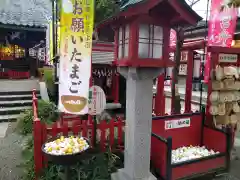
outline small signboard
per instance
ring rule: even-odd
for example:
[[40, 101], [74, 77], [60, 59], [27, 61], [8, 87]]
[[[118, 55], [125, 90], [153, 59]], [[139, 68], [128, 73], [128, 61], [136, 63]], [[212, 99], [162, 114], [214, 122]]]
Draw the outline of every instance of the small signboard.
[[220, 53], [219, 56], [219, 62], [232, 63], [237, 62], [238, 58], [238, 55], [236, 54], [226, 54]]
[[89, 107], [89, 114], [92, 115], [98, 115], [102, 113], [105, 109], [106, 105], [106, 97], [104, 92], [102, 88], [98, 86], [93, 86], [90, 88], [89, 95], [89, 103], [88, 101]]
[[183, 119], [175, 120], [165, 121], [165, 130], [174, 129], [188, 127], [190, 127], [190, 120], [191, 122], [190, 118], [187, 118]]
[[38, 59], [41, 61], [45, 61], [45, 52], [44, 48], [39, 48], [38, 51]]
[[181, 53], [181, 57], [180, 61], [183, 62], [187, 62], [188, 58], [188, 51], [182, 51]]
[[187, 64], [180, 64], [179, 69], [179, 75], [187, 75]]

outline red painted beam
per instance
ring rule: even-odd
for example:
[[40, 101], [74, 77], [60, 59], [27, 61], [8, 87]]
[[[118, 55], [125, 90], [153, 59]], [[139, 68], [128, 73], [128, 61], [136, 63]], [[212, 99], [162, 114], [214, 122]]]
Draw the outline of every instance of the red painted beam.
[[185, 113], [190, 113], [191, 111], [191, 106], [192, 90], [192, 86], [193, 70], [193, 60], [194, 54], [193, 56], [193, 51], [188, 51], [187, 69], [187, 71], [186, 85], [185, 94]]

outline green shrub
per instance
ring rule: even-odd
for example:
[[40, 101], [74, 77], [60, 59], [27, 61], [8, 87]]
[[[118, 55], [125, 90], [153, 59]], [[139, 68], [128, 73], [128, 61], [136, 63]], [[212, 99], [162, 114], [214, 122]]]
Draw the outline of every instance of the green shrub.
[[54, 84], [55, 83], [54, 80], [53, 73], [54, 69], [52, 68], [44, 68], [44, 79], [46, 83], [47, 87], [48, 88], [50, 93], [52, 94], [50, 95], [53, 95], [55, 91]]
[[[80, 180], [78, 179], [85, 180], [110, 180], [111, 173], [116, 172], [118, 168], [123, 168], [123, 158], [124, 158], [123, 154], [119, 152], [115, 153], [111, 152], [109, 148], [107, 152], [101, 152], [98, 148], [90, 152], [87, 152], [87, 157], [78, 164], [71, 167], [70, 172], [72, 180]], [[24, 173], [21, 179], [24, 180], [35, 180], [34, 166], [33, 141], [32, 136], [28, 141], [27, 145], [23, 151], [22, 156], [25, 162], [18, 166], [24, 169]], [[64, 168], [62, 166], [53, 164], [54, 163], [49, 162], [46, 168], [44, 168], [38, 180], [61, 180], [64, 172]]]
[[[70, 175], [72, 180], [80, 180], [78, 179], [85, 180], [110, 180], [111, 178], [111, 173], [116, 172], [118, 167], [123, 167], [122, 161], [121, 160], [118, 156], [113, 153], [109, 150], [106, 152], [96, 151], [96, 149], [94, 153], [89, 154], [89, 158], [83, 159], [80, 163], [76, 165], [71, 167], [70, 171]], [[64, 173], [64, 168], [61, 166], [55, 165], [53, 164], [49, 164], [47, 168], [45, 168], [41, 177], [40, 180], [61, 180]]]
[[[41, 100], [39, 100], [38, 103], [38, 116], [42, 122], [47, 123], [45, 124], [50, 124], [54, 122], [58, 119], [59, 115], [59, 114], [55, 105], [55, 104]], [[17, 130], [20, 134], [25, 135], [32, 133], [34, 116], [33, 115], [33, 110], [31, 109], [27, 110], [26, 110], [21, 113], [18, 119], [18, 123]]]
[[55, 84], [53, 73], [54, 75], [53, 71], [54, 73], [54, 68], [45, 67], [43, 68], [39, 68], [38, 70], [41, 74], [41, 72], [44, 73], [44, 80], [46, 84], [48, 91], [48, 93], [51, 101], [52, 100], [54, 101], [55, 92], [55, 88], [54, 84]]

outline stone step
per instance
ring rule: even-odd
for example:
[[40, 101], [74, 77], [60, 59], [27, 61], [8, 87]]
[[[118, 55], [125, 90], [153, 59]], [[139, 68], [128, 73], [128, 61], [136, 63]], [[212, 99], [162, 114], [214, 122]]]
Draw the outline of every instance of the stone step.
[[0, 108], [8, 107], [12, 107], [25, 106], [31, 106], [32, 104], [32, 100], [14, 100], [12, 101], [0, 101]]
[[[1, 92], [0, 90], [0, 95], [32, 95], [32, 91], [15, 91]], [[36, 91], [37, 94], [40, 94], [40, 91]]]
[[[32, 94], [26, 94], [24, 95], [0, 95], [0, 101], [10, 101], [25, 100], [32, 100]], [[38, 99], [40, 96], [38, 93], [37, 95]]]
[[33, 107], [31, 106], [21, 106], [19, 107], [12, 107], [0, 108], [0, 116], [3, 115], [11, 115], [16, 114], [18, 115], [23, 111], [27, 109], [31, 109]]
[[19, 114], [13, 114], [11, 115], [0, 115], [0, 123], [3, 122], [15, 122], [19, 116]]
[[33, 90], [33, 89], [40, 90], [39, 86], [39, 82], [38, 79], [19, 79], [13, 80], [14, 79], [10, 80], [0, 80], [0, 92], [20, 92], [27, 91], [29, 92]]

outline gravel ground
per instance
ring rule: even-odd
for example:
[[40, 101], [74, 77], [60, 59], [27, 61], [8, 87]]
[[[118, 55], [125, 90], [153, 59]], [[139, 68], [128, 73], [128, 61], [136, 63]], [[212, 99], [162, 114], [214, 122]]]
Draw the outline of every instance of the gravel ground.
[[22, 137], [18, 134], [14, 132], [13, 131], [15, 124], [13, 123], [11, 123], [6, 137], [0, 139], [0, 180], [20, 180], [21, 172], [23, 170], [19, 169], [21, 168], [15, 167], [21, 163], [21, 154], [23, 143], [23, 137]]

